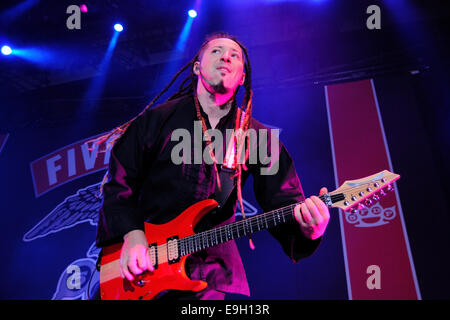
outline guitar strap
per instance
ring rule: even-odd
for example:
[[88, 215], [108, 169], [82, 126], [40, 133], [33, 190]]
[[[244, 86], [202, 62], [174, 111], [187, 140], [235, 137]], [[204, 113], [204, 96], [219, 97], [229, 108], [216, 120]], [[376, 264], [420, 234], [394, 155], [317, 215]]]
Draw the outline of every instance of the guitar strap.
[[235, 170], [226, 167], [222, 165], [219, 174], [220, 179], [221, 183], [221, 190], [219, 190], [217, 184], [216, 185], [215, 193], [214, 198], [218, 203], [218, 209], [220, 209], [224, 206], [228, 199], [232, 191], [236, 185], [236, 179], [231, 177], [237, 172]]

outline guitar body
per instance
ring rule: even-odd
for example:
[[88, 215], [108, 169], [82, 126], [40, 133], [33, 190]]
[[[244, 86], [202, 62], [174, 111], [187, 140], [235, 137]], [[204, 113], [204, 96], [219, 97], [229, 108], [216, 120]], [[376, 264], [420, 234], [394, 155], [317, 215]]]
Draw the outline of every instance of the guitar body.
[[132, 281], [127, 280], [126, 278], [122, 279], [120, 275], [120, 256], [123, 243], [119, 243], [103, 248], [103, 254], [101, 259], [100, 276], [100, 295], [102, 300], [148, 300], [152, 299], [162, 291], [170, 289], [179, 290], [200, 291], [208, 287], [205, 281], [195, 281], [188, 278], [185, 271], [185, 261], [189, 255], [182, 256], [177, 259], [173, 259], [173, 254], [169, 253], [168, 247], [167, 243], [174, 237], [183, 238], [194, 234], [194, 228], [204, 215], [217, 206], [217, 202], [212, 199], [207, 199], [199, 202], [189, 207], [175, 219], [165, 224], [157, 225], [145, 223], [145, 232], [150, 248], [153, 246], [158, 246], [156, 257], [157, 262], [154, 272], [145, 272], [137, 277]]

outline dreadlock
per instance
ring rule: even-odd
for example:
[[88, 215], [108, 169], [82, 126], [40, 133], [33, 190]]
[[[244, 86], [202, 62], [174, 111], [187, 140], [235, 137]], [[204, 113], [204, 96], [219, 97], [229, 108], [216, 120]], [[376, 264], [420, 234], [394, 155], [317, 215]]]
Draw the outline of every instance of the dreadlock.
[[[207, 136], [205, 120], [201, 113], [196, 90], [198, 78], [193, 71], [194, 63], [201, 60], [203, 54], [209, 42], [215, 39], [222, 38], [227, 38], [234, 41], [240, 46], [245, 57], [244, 64], [244, 68], [246, 76], [244, 83], [245, 92], [241, 108], [237, 108], [235, 121], [234, 132], [239, 134], [234, 134], [234, 141], [229, 143], [235, 143], [234, 166], [236, 173], [232, 178], [237, 177], [237, 194], [242, 213], [244, 219], [245, 217], [242, 195], [242, 174], [243, 170], [247, 170], [245, 163], [249, 156], [249, 150], [245, 147], [248, 137], [245, 133], [249, 126], [251, 120], [252, 108], [252, 99], [253, 93], [251, 89], [251, 66], [247, 51], [244, 45], [233, 36], [223, 32], [220, 32], [207, 36], [199, 51], [191, 61], [190, 61], [175, 74], [169, 83], [137, 116], [125, 123], [115, 128], [106, 134], [87, 142], [88, 143], [93, 142], [92, 146], [101, 144], [106, 142], [106, 150], [98, 152], [104, 152], [111, 149], [118, 140], [126, 131], [130, 124], [140, 116], [148, 109], [170, 88], [180, 75], [190, 66], [190, 73], [181, 83], [176, 93], [169, 97], [166, 102], [189, 94], [193, 94], [196, 107], [197, 120], [201, 121], [203, 134]], [[216, 174], [216, 179], [219, 189], [221, 185], [217, 168], [217, 164], [212, 147], [211, 140], [207, 138], [207, 144]], [[103, 194], [103, 187], [107, 180], [108, 172], [104, 176], [100, 189], [100, 194]], [[236, 103], [236, 97], [240, 87], [238, 85], [232, 98], [232, 103]], [[244, 156], [244, 162], [238, 160]]]

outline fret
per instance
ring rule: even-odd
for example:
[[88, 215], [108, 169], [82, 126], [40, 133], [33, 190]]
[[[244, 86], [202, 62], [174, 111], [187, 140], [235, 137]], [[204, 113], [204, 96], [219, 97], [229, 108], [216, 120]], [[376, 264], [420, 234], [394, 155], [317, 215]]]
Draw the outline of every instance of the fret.
[[201, 245], [200, 247], [200, 245], [198, 236], [194, 236], [195, 249], [196, 251], [200, 250]]
[[259, 231], [272, 228], [282, 223], [288, 222], [294, 218], [294, 209], [296, 204], [265, 213], [246, 219], [234, 222], [224, 226], [218, 227], [196, 234], [192, 235], [180, 240], [179, 244], [180, 248], [180, 254], [183, 256], [235, 239]]

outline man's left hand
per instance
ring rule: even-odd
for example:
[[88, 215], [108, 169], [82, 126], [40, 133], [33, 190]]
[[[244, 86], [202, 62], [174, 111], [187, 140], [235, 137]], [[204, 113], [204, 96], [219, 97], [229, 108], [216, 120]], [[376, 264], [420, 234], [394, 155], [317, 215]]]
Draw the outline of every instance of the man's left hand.
[[[303, 203], [297, 205], [294, 209], [295, 217], [298, 222], [303, 233], [308, 239], [314, 240], [320, 237], [324, 234], [330, 218], [329, 210], [325, 203], [316, 196], [312, 196], [306, 199]], [[320, 191], [319, 196], [328, 193], [327, 188], [323, 187]]]

